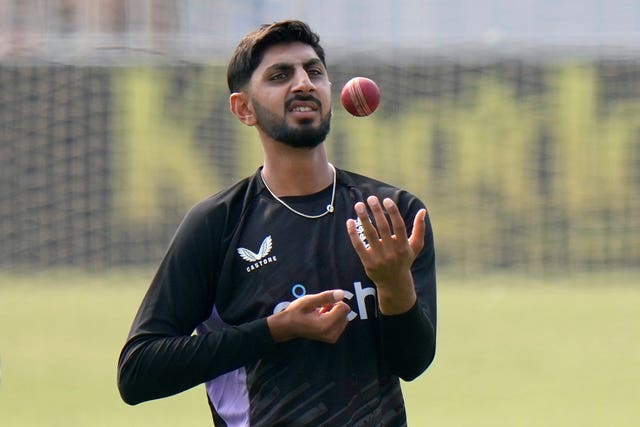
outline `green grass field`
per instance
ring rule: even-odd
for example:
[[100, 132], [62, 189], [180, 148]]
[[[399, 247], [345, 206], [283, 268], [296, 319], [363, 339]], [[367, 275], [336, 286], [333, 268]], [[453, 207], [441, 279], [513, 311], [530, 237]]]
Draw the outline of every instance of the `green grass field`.
[[[416, 381], [404, 385], [411, 426], [638, 426], [640, 398], [640, 271], [615, 274], [574, 276], [570, 279], [532, 279], [511, 275], [459, 279], [441, 274], [439, 281], [439, 352], [432, 367]], [[212, 425], [202, 386], [177, 396], [132, 407], [121, 402], [115, 385], [116, 361], [134, 313], [147, 286], [148, 274], [122, 273], [108, 276], [72, 275], [59, 272], [28, 276], [0, 275], [0, 357], [2, 364], [0, 391], [0, 426], [154, 426], [197, 426]]]

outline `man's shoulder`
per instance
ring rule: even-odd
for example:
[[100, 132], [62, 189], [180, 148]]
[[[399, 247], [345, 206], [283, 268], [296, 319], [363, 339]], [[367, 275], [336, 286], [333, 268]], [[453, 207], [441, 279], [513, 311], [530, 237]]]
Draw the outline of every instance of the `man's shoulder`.
[[366, 198], [370, 195], [375, 195], [381, 198], [389, 197], [397, 201], [399, 200], [418, 199], [415, 195], [405, 189], [391, 183], [365, 175], [345, 170], [341, 170], [341, 175], [346, 186], [357, 188]]
[[219, 216], [229, 217], [235, 212], [239, 215], [243, 208], [250, 198], [250, 194], [254, 181], [255, 176], [249, 176], [238, 181], [232, 185], [225, 188], [193, 205], [187, 215], [191, 217], [207, 218]]
[[389, 188], [398, 189], [397, 187], [387, 182], [365, 175], [347, 170], [341, 169], [340, 171], [343, 178], [348, 187], [350, 185], [360, 188], [366, 187], [375, 188], [383, 188], [387, 187]]

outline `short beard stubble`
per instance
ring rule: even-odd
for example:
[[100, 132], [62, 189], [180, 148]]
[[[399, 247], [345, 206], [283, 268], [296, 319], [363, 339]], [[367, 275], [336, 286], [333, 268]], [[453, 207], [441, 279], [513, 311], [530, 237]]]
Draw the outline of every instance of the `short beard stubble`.
[[[321, 123], [318, 127], [314, 127], [307, 123], [302, 123], [297, 127], [293, 127], [287, 124], [284, 116], [280, 117], [267, 109], [253, 99], [252, 103], [255, 109], [255, 113], [260, 127], [269, 137], [291, 147], [298, 148], [313, 148], [324, 142], [330, 130], [331, 110], [321, 119]], [[302, 101], [302, 98], [297, 99]]]

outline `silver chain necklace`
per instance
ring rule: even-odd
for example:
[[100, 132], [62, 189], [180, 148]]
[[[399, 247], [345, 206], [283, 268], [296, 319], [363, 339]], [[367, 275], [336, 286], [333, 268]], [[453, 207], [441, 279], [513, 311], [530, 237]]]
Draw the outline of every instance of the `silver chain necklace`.
[[295, 209], [289, 205], [280, 198], [274, 194], [267, 184], [261, 170], [261, 178], [265, 187], [269, 192], [272, 196], [275, 199], [289, 210], [298, 215], [310, 219], [315, 219], [320, 218], [330, 213], [334, 213], [334, 204], [336, 188], [336, 170], [334, 166], [330, 163], [328, 163], [331, 168], [333, 173], [333, 177], [332, 194], [330, 203], [326, 207], [326, 211], [320, 214], [316, 215], [308, 215], [300, 212]]

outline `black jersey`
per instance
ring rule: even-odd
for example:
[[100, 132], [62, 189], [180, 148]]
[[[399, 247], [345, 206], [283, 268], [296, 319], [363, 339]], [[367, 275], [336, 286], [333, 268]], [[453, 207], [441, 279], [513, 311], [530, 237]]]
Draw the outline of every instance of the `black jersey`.
[[[411, 269], [419, 301], [408, 313], [386, 317], [378, 312], [375, 286], [368, 277], [350, 241], [345, 225], [348, 218], [358, 219], [352, 206], [372, 195], [395, 200], [410, 233], [415, 215], [424, 205], [411, 194], [381, 182], [338, 169], [334, 212], [315, 220], [299, 216], [274, 199], [263, 184], [259, 172], [193, 207], [180, 225], [142, 303], [119, 361], [119, 384], [124, 400], [131, 403], [167, 396], [204, 382], [216, 426], [334, 425], [406, 425], [406, 419], [399, 378], [411, 380], [424, 371], [434, 358], [436, 318], [435, 261], [432, 230], [428, 218], [425, 245]], [[305, 295], [338, 288], [343, 289], [350, 308], [348, 327], [335, 345], [299, 338], [276, 346], [268, 330], [266, 317], [287, 307], [290, 302]], [[315, 214], [324, 212], [332, 187], [312, 195], [285, 198], [286, 202], [300, 212]]]

